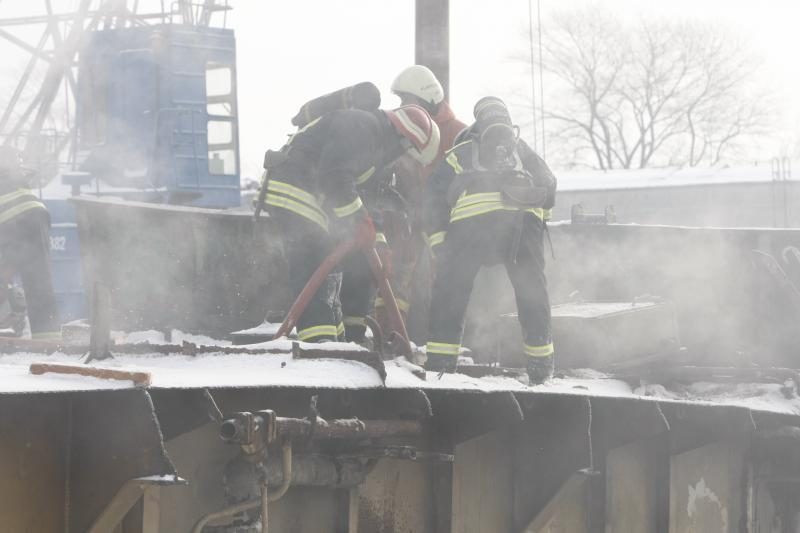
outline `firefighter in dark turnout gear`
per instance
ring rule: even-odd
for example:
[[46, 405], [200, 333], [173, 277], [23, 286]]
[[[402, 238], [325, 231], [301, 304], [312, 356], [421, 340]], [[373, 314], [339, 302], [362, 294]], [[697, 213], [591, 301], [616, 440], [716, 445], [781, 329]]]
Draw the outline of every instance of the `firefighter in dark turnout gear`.
[[[424, 165], [432, 162], [438, 148], [438, 130], [425, 111], [417, 106], [405, 106], [394, 110], [376, 110], [342, 109], [327, 113], [309, 123], [293, 135], [280, 152], [268, 152], [265, 162], [268, 172], [265, 201], [266, 207], [281, 229], [288, 266], [291, 293], [296, 297], [317, 268], [339, 240], [356, 237], [361, 248], [375, 245], [376, 232], [363, 198], [384, 173], [385, 168], [402, 157], [409, 157]], [[369, 268], [363, 254], [352, 254], [336, 273], [331, 274], [309, 304], [297, 324], [297, 334], [300, 341], [314, 342], [337, 340], [362, 341], [366, 327], [364, 320], [371, 307], [374, 292]]]
[[550, 307], [544, 272], [543, 239], [546, 221], [554, 204], [556, 180], [544, 161], [523, 141], [519, 140], [505, 104], [497, 98], [486, 97], [475, 105], [475, 123], [459, 136], [454, 147], [431, 177], [425, 200], [426, 225], [430, 244], [436, 259], [436, 273], [432, 296], [426, 366], [429, 370], [454, 371], [461, 346], [464, 317], [475, 277], [481, 266], [504, 264], [514, 289], [525, 344], [520, 348], [526, 356], [529, 376], [532, 383], [540, 383], [553, 375], [553, 352], [550, 328]]
[[19, 151], [3, 145], [0, 149], [0, 268], [2, 272], [0, 289], [4, 292], [11, 277], [19, 274], [23, 286], [32, 337], [37, 339], [60, 338], [60, 325], [52, 282], [50, 261], [49, 216], [46, 208], [32, 192], [30, 182], [31, 172], [23, 167]]
[[[433, 163], [425, 167], [406, 168], [399, 165], [395, 167], [395, 188], [404, 205], [399, 208], [385, 210], [382, 224], [390, 251], [393, 265], [392, 286], [399, 307], [404, 316], [411, 340], [423, 344], [427, 335], [427, 321], [432, 281], [430, 258], [427, 254], [422, 213], [422, 200], [427, 179], [444, 158], [445, 152], [452, 148], [455, 136], [467, 126], [457, 119], [445, 98], [444, 89], [432, 71], [423, 65], [412, 65], [399, 73], [392, 84], [391, 89], [400, 99], [402, 105], [414, 104], [424, 108], [438, 127], [440, 135], [439, 151]], [[376, 317], [381, 325], [387, 322], [382, 299], [378, 298], [375, 303]]]

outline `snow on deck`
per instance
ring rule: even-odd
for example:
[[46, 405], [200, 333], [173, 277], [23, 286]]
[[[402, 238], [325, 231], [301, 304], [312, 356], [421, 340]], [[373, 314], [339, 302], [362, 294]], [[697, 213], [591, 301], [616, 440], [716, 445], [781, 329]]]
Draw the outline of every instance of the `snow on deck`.
[[[286, 387], [350, 389], [380, 388], [384, 386], [375, 370], [363, 363], [335, 359], [295, 360], [288, 353], [256, 355], [206, 354], [197, 356], [177, 355], [117, 355], [111, 360], [91, 363], [94, 367], [149, 372], [152, 377], [151, 389], [232, 388], [257, 387], [281, 388]], [[517, 379], [506, 377], [473, 378], [465, 375], [428, 373], [424, 381], [412, 374], [414, 367], [403, 359], [386, 362], [387, 378], [385, 387], [393, 389], [447, 390], [469, 392], [523, 392], [653, 400], [665, 402], [685, 402], [733, 406], [774, 413], [800, 415], [800, 397], [785, 398], [780, 384], [758, 383], [725, 384], [715, 383], [698, 383], [669, 390], [660, 385], [646, 384], [633, 388], [625, 382], [591, 370], [572, 371], [569, 377], [556, 378], [543, 385], [531, 387]], [[26, 353], [0, 355], [0, 394], [104, 391], [135, 388], [132, 382], [100, 379], [74, 375], [45, 374], [38, 376], [29, 374], [30, 363], [80, 363], [81, 357], [58, 353], [50, 356]], [[290, 348], [290, 341], [280, 340], [256, 346], [271, 348]], [[353, 349], [355, 345], [340, 343], [329, 343], [331, 349]]]
[[[301, 387], [350, 389], [383, 387], [382, 382], [376, 371], [365, 364], [335, 359], [309, 359], [295, 360], [288, 354], [238, 355], [234, 354], [172, 355], [116, 355], [111, 360], [91, 362], [91, 367], [151, 373], [150, 389], [270, 387]], [[134, 387], [132, 382], [109, 380], [73, 375], [46, 374], [39, 376], [29, 374], [29, 368], [32, 363], [56, 363], [79, 364], [82, 357], [62, 354], [46, 356], [40, 354], [18, 353], [0, 356], [0, 393], [49, 392], [114, 390]]]
[[[558, 189], [562, 192], [644, 188], [657, 187], [671, 187], [701, 185], [718, 185], [742, 183], [768, 183], [774, 180], [772, 166], [768, 163], [764, 162], [758, 165], [730, 167], [680, 168], [660, 168], [600, 171], [572, 171], [558, 172]], [[800, 168], [800, 161], [794, 161], [793, 168]], [[790, 177], [788, 181], [797, 181]]]

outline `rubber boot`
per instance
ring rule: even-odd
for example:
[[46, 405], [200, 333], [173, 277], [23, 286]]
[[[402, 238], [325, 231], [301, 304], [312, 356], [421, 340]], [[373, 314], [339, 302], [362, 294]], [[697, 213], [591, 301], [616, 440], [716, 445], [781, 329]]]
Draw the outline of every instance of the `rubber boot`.
[[425, 369], [429, 371], [438, 372], [454, 373], [457, 367], [458, 357], [454, 355], [443, 355], [431, 354], [427, 356], [427, 360], [425, 364]]
[[527, 370], [530, 385], [540, 385], [553, 377], [554, 369], [554, 361], [553, 356], [548, 356], [544, 357], [528, 357]]

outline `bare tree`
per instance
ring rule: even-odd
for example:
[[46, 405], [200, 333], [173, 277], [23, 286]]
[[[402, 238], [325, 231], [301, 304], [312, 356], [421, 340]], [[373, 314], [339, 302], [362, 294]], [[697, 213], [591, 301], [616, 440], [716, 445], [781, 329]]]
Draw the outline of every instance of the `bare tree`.
[[744, 43], [717, 26], [681, 21], [673, 21], [624, 23], [599, 7], [585, 10], [558, 13], [545, 27], [542, 63], [546, 72], [545, 82], [550, 96], [544, 115], [548, 123], [548, 138], [568, 164], [585, 164], [604, 170], [616, 168], [642, 168], [651, 166], [716, 164], [740, 153], [750, 137], [762, 133], [769, 119], [768, 99], [758, 88], [758, 67]]

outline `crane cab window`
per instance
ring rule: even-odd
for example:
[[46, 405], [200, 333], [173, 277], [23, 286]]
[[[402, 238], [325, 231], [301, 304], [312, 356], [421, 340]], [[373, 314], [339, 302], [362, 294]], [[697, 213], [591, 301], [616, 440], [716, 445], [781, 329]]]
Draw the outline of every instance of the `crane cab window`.
[[236, 105], [233, 70], [231, 66], [215, 62], [208, 62], [206, 68], [206, 100], [208, 120], [207, 125], [208, 151], [208, 170], [210, 175], [235, 175], [237, 171], [236, 150]]

